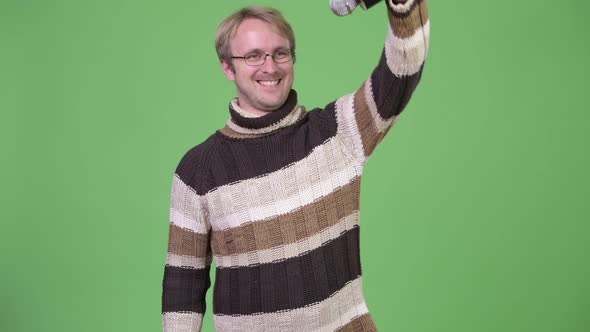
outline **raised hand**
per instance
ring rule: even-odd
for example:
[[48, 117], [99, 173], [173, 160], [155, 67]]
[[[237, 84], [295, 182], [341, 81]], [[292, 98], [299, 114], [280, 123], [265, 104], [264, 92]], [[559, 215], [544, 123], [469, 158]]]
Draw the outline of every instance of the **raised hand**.
[[359, 3], [360, 0], [330, 0], [330, 7], [334, 14], [338, 16], [345, 16], [351, 14], [355, 8], [356, 8]]

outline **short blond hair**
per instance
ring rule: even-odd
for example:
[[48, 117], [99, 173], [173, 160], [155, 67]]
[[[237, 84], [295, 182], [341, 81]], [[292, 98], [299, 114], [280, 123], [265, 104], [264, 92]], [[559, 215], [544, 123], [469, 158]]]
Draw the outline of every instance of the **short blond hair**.
[[240, 23], [246, 19], [251, 18], [262, 20], [274, 26], [279, 32], [282, 35], [288, 39], [290, 44], [290, 48], [293, 53], [295, 52], [295, 38], [293, 30], [288, 22], [278, 10], [270, 7], [258, 6], [248, 6], [237, 11], [224, 19], [220, 24], [215, 35], [215, 47], [219, 59], [228, 63], [233, 70], [231, 59], [232, 56], [230, 46], [230, 41]]

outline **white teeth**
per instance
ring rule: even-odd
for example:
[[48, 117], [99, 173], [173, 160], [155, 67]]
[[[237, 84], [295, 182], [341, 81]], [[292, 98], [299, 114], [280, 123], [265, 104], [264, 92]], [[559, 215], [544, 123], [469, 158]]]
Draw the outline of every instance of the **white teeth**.
[[265, 86], [276, 86], [279, 82], [280, 80], [269, 81], [265, 80], [259, 80], [258, 83]]

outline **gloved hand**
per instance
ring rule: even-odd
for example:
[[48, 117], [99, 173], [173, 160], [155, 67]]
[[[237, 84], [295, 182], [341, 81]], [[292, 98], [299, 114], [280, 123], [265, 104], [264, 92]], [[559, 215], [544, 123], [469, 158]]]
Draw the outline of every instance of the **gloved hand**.
[[338, 16], [345, 16], [351, 14], [355, 8], [356, 8], [359, 3], [360, 0], [330, 0], [330, 7], [334, 14]]
[[[330, 0], [330, 5], [331, 9], [336, 15], [341, 16], [345, 16], [351, 14], [354, 9], [359, 5], [360, 5], [366, 10], [372, 7], [382, 0]], [[393, 1], [393, 3], [403, 3], [408, 0], [387, 0], [389, 1]]]

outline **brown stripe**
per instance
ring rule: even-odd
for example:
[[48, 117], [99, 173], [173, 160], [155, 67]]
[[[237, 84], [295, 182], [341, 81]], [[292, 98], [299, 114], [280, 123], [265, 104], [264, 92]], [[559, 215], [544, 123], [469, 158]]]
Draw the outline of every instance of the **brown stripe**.
[[263, 134], [243, 134], [236, 131], [232, 129], [226, 124], [223, 128], [218, 130], [220, 133], [226, 136], [233, 138], [240, 138], [238, 139], [247, 138], [253, 138], [263, 136]]
[[207, 257], [208, 238], [207, 235], [192, 232], [192, 231], [179, 227], [173, 224], [170, 224], [169, 233], [169, 243], [168, 252], [173, 254], [186, 256], [199, 257]]
[[227, 256], [267, 249], [296, 242], [318, 233], [324, 229], [336, 224], [343, 218], [359, 209], [359, 200], [360, 180], [358, 176], [350, 183], [337, 189], [331, 193], [290, 213], [260, 221], [248, 223], [239, 227], [227, 229], [220, 231], [213, 231], [211, 241], [213, 254], [217, 256]]
[[399, 38], [406, 38], [410, 37], [414, 34], [416, 30], [423, 26], [428, 20], [428, 12], [425, 0], [422, 0], [420, 4], [413, 6], [409, 13], [403, 16], [399, 16], [399, 14], [394, 15], [394, 13], [390, 10], [388, 13], [389, 21], [393, 31], [394, 35]]
[[376, 332], [377, 329], [369, 313], [367, 313], [356, 318], [352, 321], [336, 330], [338, 332]]
[[369, 156], [373, 151], [377, 145], [376, 138], [380, 134], [375, 124], [375, 121], [367, 103], [364, 83], [356, 92], [354, 98], [354, 112], [362, 143], [365, 156]]

